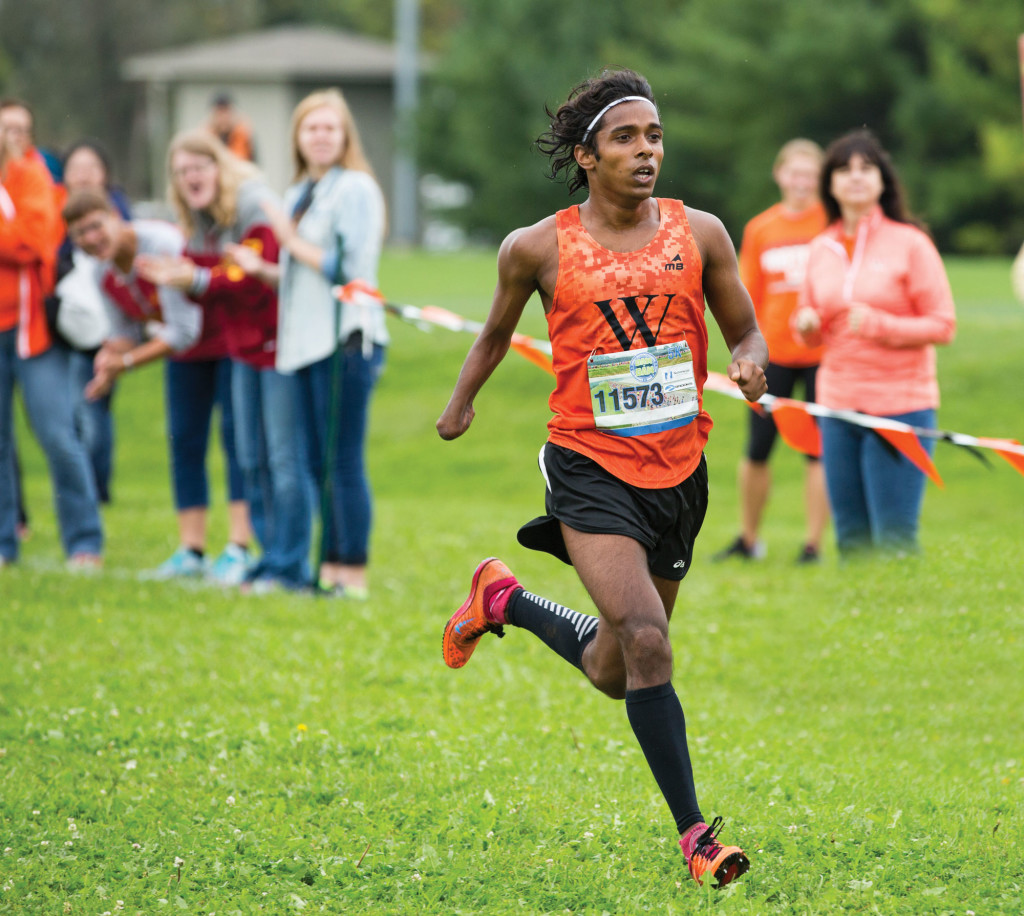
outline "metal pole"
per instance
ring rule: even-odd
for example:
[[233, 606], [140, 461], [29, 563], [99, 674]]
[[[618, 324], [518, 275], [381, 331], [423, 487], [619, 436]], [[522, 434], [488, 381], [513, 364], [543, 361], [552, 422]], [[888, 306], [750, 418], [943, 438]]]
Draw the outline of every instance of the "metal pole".
[[418, 240], [418, 180], [416, 162], [416, 116], [418, 103], [419, 53], [419, 0], [395, 0], [395, 43], [397, 58], [395, 74], [395, 148], [393, 183], [394, 188], [392, 233], [395, 240], [407, 244], [415, 244]]

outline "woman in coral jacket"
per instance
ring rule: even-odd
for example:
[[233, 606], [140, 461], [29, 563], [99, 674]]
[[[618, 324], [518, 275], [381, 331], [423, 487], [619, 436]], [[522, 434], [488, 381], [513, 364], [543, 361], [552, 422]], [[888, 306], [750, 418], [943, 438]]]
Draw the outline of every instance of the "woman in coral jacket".
[[71, 568], [89, 569], [101, 565], [103, 537], [95, 485], [83, 446], [75, 435], [67, 353], [53, 345], [46, 323], [44, 296], [52, 289], [55, 253], [63, 228], [59, 219], [53, 185], [45, 166], [31, 157], [14, 155], [4, 132], [0, 130], [0, 568], [17, 560], [16, 493], [13, 466], [13, 391], [15, 380], [20, 385], [30, 423], [45, 453], [49, 467], [61, 540]]
[[[954, 303], [942, 260], [932, 241], [908, 214], [901, 185], [887, 153], [869, 131], [859, 129], [836, 140], [827, 151], [821, 179], [821, 196], [831, 224], [812, 244], [799, 308], [794, 317], [794, 327], [810, 345], [820, 341], [825, 348], [818, 376], [818, 402], [827, 407], [852, 410], [927, 428], [934, 428], [939, 399], [934, 345], [950, 343], [955, 333]], [[915, 550], [925, 477], [904, 455], [896, 454], [871, 430], [833, 417], [821, 420], [824, 465], [838, 546], [843, 555], [867, 546], [899, 551]], [[922, 444], [930, 451], [935, 440], [925, 439]]]
[[232, 397], [235, 425], [235, 442], [254, 531], [263, 548], [263, 557], [243, 577], [257, 591], [304, 588], [310, 581], [311, 484], [307, 479], [298, 418], [296, 377], [275, 371], [278, 301], [275, 287], [245, 273], [232, 258], [232, 252], [246, 251], [276, 265], [279, 247], [264, 208], [282, 206], [253, 166], [230, 153], [222, 143], [206, 131], [186, 131], [172, 141], [169, 153], [171, 196], [186, 237], [185, 257], [140, 265], [140, 269], [150, 280], [181, 288], [203, 307], [206, 319], [221, 322], [232, 363]]

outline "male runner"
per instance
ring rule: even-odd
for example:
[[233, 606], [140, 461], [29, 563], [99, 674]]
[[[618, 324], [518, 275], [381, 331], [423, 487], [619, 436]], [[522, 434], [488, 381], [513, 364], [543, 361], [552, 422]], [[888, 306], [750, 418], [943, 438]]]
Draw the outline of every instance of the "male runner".
[[662, 128], [650, 86], [642, 76], [624, 69], [581, 83], [551, 118], [551, 127], [537, 144], [550, 158], [552, 178], [565, 170], [570, 192], [586, 186], [588, 200], [509, 235], [499, 250], [499, 282], [485, 327], [471, 348], [437, 428], [444, 440], [462, 436], [474, 418], [473, 399], [504, 355], [526, 302], [537, 291], [547, 314], [556, 378], [548, 440], [541, 454], [548, 515], [527, 524], [518, 535], [521, 543], [571, 562], [598, 608], [599, 617], [585, 616], [527, 592], [499, 559], [484, 560], [474, 573], [470, 595], [444, 628], [443, 653], [449, 668], [465, 666], [481, 637], [508, 624], [530, 630], [610, 697], [625, 700], [628, 719], [673, 816], [691, 875], [699, 882], [710, 873], [722, 887], [749, 868], [743, 850], [716, 841], [721, 818], [707, 825], [697, 803], [681, 705], [671, 683], [672, 655], [667, 626], [707, 505], [707, 477], [703, 450], [712, 421], [701, 407], [709, 341], [703, 315], [705, 298], [733, 355], [727, 372], [751, 401], [763, 395], [768, 354], [750, 299], [740, 282], [732, 242], [717, 217], [652, 195], [663, 157]]

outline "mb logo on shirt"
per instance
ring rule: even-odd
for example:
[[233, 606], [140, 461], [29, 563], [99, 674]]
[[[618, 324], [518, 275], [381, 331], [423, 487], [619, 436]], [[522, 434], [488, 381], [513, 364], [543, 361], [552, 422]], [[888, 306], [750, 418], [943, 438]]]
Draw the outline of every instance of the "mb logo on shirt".
[[664, 270], [685, 270], [686, 265], [680, 254], [677, 253], [674, 257], [664, 265]]

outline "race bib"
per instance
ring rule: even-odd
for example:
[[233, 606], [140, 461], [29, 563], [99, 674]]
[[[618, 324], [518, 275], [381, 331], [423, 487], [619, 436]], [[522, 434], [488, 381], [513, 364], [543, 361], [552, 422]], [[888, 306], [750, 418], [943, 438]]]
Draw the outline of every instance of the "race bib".
[[592, 406], [597, 428], [622, 436], [637, 436], [659, 432], [688, 424], [699, 413], [699, 403], [690, 348], [685, 340], [653, 347], [591, 356], [587, 365]]

